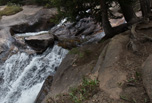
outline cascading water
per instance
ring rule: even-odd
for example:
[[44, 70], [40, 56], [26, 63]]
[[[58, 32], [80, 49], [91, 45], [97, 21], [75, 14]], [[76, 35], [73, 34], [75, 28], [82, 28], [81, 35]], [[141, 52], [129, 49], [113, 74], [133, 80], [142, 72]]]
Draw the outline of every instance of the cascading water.
[[22, 52], [18, 52], [18, 53], [13, 55], [8, 59], [6, 60], [4, 64], [0, 66], [0, 103], [33, 103], [44, 82], [44, 81], [49, 75], [53, 75], [55, 71], [55, 70], [60, 64], [62, 60], [68, 52], [68, 51], [56, 45], [51, 49], [47, 49], [42, 55], [29, 55], [26, 53]]

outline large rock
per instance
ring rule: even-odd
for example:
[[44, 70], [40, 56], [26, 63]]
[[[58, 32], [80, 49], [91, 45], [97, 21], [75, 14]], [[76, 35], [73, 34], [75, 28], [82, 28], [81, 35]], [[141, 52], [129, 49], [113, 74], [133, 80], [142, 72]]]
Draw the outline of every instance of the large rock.
[[54, 8], [50, 9], [42, 9], [37, 12], [36, 13], [36, 14], [29, 16], [27, 16], [24, 23], [19, 23], [16, 25], [11, 26], [12, 31], [15, 32], [33, 32], [38, 31], [47, 30], [51, 28], [55, 25], [53, 22], [50, 22], [50, 19], [53, 18], [56, 13], [56, 9], [52, 9]]
[[143, 83], [145, 87], [151, 102], [152, 102], [152, 55], [150, 55], [144, 63], [142, 69], [142, 71]]
[[[64, 93], [68, 93], [70, 87], [74, 87], [80, 84], [84, 76], [89, 75], [91, 71], [95, 64], [97, 60], [97, 56], [100, 52], [101, 50], [100, 46], [102, 45], [94, 45], [90, 46], [85, 46], [78, 50], [82, 51], [80, 50], [82, 49], [90, 51], [91, 54], [88, 56], [82, 58], [80, 58], [84, 60], [80, 61], [79, 60], [79, 56], [74, 54], [70, 53], [65, 57], [58, 69], [55, 75], [54, 76], [53, 81], [51, 85], [50, 90], [48, 94], [45, 98], [42, 103], [48, 103], [47, 101], [50, 97], [55, 98], [56, 98], [56, 96], [61, 94]], [[96, 53], [93, 53], [94, 50], [96, 50]], [[36, 102], [34, 103], [38, 103], [40, 102]], [[90, 59], [91, 58], [93, 59]]]
[[58, 11], [54, 8], [49, 9], [45, 9], [41, 7], [33, 6], [23, 6], [23, 11], [20, 12], [14, 15], [8, 16], [3, 16], [1, 20], [0, 21], [0, 29], [2, 29], [6, 27], [10, 27], [11, 28], [13, 32], [33, 32], [43, 30], [47, 30], [55, 25], [53, 24], [55, 23], [50, 22], [50, 19], [54, 17], [54, 16], [57, 12]]
[[121, 67], [119, 63], [120, 58], [120, 54], [123, 53], [123, 45], [128, 43], [127, 42], [129, 41], [129, 37], [125, 35], [118, 35], [113, 38], [112, 38], [110, 42], [103, 50], [93, 71], [93, 76], [97, 77], [100, 82], [100, 89], [102, 90], [109, 95], [109, 98], [116, 100], [120, 98], [120, 93], [122, 92], [122, 88], [118, 88], [120, 87], [116, 84], [118, 83], [123, 83], [126, 79], [126, 75], [127, 75], [125, 71], [122, 71]]
[[26, 43], [38, 53], [42, 53], [43, 51], [47, 49], [47, 47], [52, 46], [53, 46], [54, 42], [54, 36], [48, 33], [43, 33], [45, 34], [42, 34], [34, 36], [26, 37], [25, 39], [25, 43]]
[[15, 41], [14, 39], [11, 35], [10, 32], [10, 28], [8, 27], [4, 28], [6, 29], [1, 29], [0, 32], [0, 63], [4, 62], [7, 58], [8, 56], [14, 48], [16, 46], [14, 45]]
[[10, 27], [16, 25], [26, 23], [29, 21], [27, 19], [32, 16], [33, 16], [39, 11], [43, 8], [42, 7], [30, 6], [23, 6], [23, 10], [20, 12], [14, 15], [8, 16], [3, 16], [1, 20], [0, 21], [0, 28]]
[[[129, 36], [125, 35], [118, 35], [110, 40], [109, 44], [108, 41], [98, 47], [93, 45], [87, 47], [87, 49], [83, 47], [82, 48], [86, 50], [92, 47], [92, 51], [96, 51], [89, 55], [89, 57], [85, 58], [85, 62], [80, 60], [83, 58], [79, 59], [79, 57], [74, 55], [68, 54], [59, 67], [53, 79], [53, 81], [50, 88], [50, 91], [43, 101], [42, 103], [47, 103], [47, 99], [48, 100], [51, 98], [55, 98], [56, 95], [64, 93], [68, 93], [68, 91], [70, 87], [74, 87], [80, 84], [83, 77], [83, 76], [87, 75], [91, 76], [92, 79], [97, 78], [100, 82], [100, 90], [104, 92], [101, 97], [99, 103], [103, 101], [104, 100], [104, 96], [108, 96], [107, 98], [110, 100], [116, 100], [120, 99], [120, 95], [122, 91], [122, 87], [121, 89], [117, 84], [118, 82], [122, 83], [127, 80], [126, 79], [127, 74], [126, 72], [122, 70], [121, 66], [119, 65], [120, 55], [122, 52], [123, 54], [123, 46], [125, 43], [126, 45], [129, 40]], [[116, 102], [102, 102], [105, 103], [118, 103]], [[77, 64], [80, 62], [82, 64]], [[101, 53], [100, 56], [99, 55], [99, 53]], [[102, 49], [102, 53], [101, 51]]]

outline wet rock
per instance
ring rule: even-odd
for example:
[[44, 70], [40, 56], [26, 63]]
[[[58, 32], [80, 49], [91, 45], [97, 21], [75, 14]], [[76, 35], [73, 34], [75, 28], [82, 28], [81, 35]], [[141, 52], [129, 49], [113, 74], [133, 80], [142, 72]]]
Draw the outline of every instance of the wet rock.
[[[82, 19], [76, 23], [72, 23], [68, 22], [61, 25], [60, 25], [53, 27], [50, 31], [50, 33], [56, 36], [60, 42], [63, 42], [68, 45], [69, 44], [68, 40], [67, 43], [65, 43], [67, 39], [70, 39], [74, 41], [72, 43], [75, 45], [75, 44], [79, 44], [78, 45], [83, 43], [84, 42], [85, 42], [91, 38], [94, 34], [97, 34], [95, 33], [101, 30], [101, 29], [100, 25], [96, 23], [95, 22], [92, 18], [86, 18]], [[79, 39], [80, 42], [75, 41], [75, 40]]]
[[[50, 31], [50, 33], [54, 35], [54, 36], [58, 38], [59, 42], [59, 45], [63, 47], [63, 48], [67, 47], [65, 48], [72, 48], [79, 45], [83, 44], [84, 45], [92, 43], [95, 43], [101, 40], [104, 36], [104, 32], [99, 24], [95, 22], [92, 18], [84, 18], [75, 23], [67, 22], [66, 22], [63, 24], [58, 25], [53, 27]], [[110, 19], [110, 21], [112, 25], [113, 26], [117, 26], [124, 23], [125, 22], [124, 18], [119, 18], [121, 19]], [[72, 40], [72, 42], [67, 41], [67, 39]], [[79, 42], [77, 40], [78, 38]]]
[[49, 92], [50, 88], [52, 84], [53, 78], [52, 76], [49, 76], [45, 81], [43, 86], [40, 91], [34, 103], [41, 103], [42, 101], [46, 96]]
[[152, 102], [152, 55], [150, 55], [144, 63], [142, 69], [142, 75], [143, 83], [145, 87], [151, 102]]
[[47, 49], [47, 47], [52, 46], [53, 46], [54, 42], [54, 36], [48, 33], [43, 33], [45, 34], [42, 34], [34, 36], [26, 37], [25, 40], [26, 45], [27, 44], [32, 48], [38, 53], [42, 53], [43, 51]]
[[6, 29], [1, 29], [0, 32], [0, 63], [4, 62], [4, 60], [6, 60], [10, 52], [12, 47], [14, 47], [13, 44], [15, 42], [10, 33], [10, 28], [8, 27], [4, 28]]

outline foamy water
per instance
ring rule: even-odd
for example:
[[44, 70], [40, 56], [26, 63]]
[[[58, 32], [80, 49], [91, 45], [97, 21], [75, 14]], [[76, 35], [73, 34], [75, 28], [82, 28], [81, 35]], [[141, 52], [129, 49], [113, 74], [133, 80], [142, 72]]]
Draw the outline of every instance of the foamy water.
[[24, 37], [28, 36], [32, 36], [39, 35], [44, 33], [48, 33], [50, 31], [42, 31], [38, 32], [34, 32], [22, 33], [15, 34], [15, 35], [20, 37], [24, 36]]
[[50, 75], [54, 75], [55, 71], [55, 70], [60, 64], [62, 60], [66, 55], [68, 52], [68, 51], [56, 45], [51, 49], [52, 48], [50, 48], [45, 51], [42, 55], [30, 55], [23, 52], [18, 52], [18, 53], [13, 55], [8, 59], [7, 59], [3, 65], [0, 65], [0, 103], [33, 103], [39, 92], [46, 78]]

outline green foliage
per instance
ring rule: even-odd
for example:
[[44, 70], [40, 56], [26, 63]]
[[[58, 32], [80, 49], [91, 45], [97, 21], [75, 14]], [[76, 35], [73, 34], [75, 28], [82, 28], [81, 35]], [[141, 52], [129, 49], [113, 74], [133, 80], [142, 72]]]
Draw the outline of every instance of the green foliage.
[[73, 48], [70, 52], [70, 54], [78, 54], [80, 52], [78, 48]]
[[94, 80], [92, 80], [88, 78], [83, 78], [82, 84], [78, 87], [76, 88], [72, 88], [70, 89], [70, 93], [69, 94], [74, 103], [81, 103], [85, 100], [86, 100], [90, 97], [94, 95], [97, 91], [98, 86], [99, 82], [100, 81]]
[[5, 15], [6, 16], [15, 14], [21, 11], [22, 11], [22, 9], [19, 5], [15, 5], [15, 4], [10, 3], [3, 9], [5, 10], [0, 11], [0, 17]]
[[24, 0], [0, 0], [0, 5], [5, 5], [9, 3], [22, 4], [23, 4]]
[[[57, 14], [61, 17], [59, 18], [62, 19], [66, 17], [68, 17], [67, 19], [71, 21], [76, 21], [84, 17], [87, 17], [91, 16], [95, 18], [97, 19], [95, 20], [101, 21], [101, 17], [100, 17], [101, 13], [100, 6], [100, 0], [51, 0], [51, 3], [57, 7], [58, 9], [58, 13], [60, 14]], [[62, 18], [61, 16], [62, 14]], [[100, 18], [98, 18], [99, 16]], [[89, 12], [86, 12], [87, 11]]]
[[120, 99], [127, 101], [129, 101], [129, 99], [125, 96], [120, 96]]
[[91, 53], [91, 51], [87, 50], [79, 50], [79, 48], [74, 48], [68, 53], [73, 54], [79, 55], [77, 56], [80, 58], [84, 58], [82, 57], [89, 56]]
[[138, 0], [121, 0], [119, 1], [125, 4], [131, 4], [137, 1]]
[[6, 5], [8, 3], [23, 4], [32, 4], [45, 5], [50, 6], [51, 4], [51, 0], [0, 0], [0, 5]]
[[137, 103], [136, 99], [134, 98], [132, 98], [133, 102], [133, 103]]
[[[61, 20], [62, 19], [64, 14], [60, 13], [58, 14], [53, 16], [50, 20], [50, 22], [52, 22], [56, 24], [58, 24]], [[49, 7], [51, 6], [49, 5], [48, 5]], [[52, 7], [53, 7], [53, 6], [52, 5]]]
[[48, 7], [50, 2], [51, 4], [50, 0], [35, 0], [35, 3], [39, 5], [48, 5]]
[[147, 103], [148, 101], [148, 99], [146, 97], [144, 100], [144, 103]]
[[[101, 23], [102, 21], [101, 16], [102, 12], [100, 6], [101, 2], [100, 1], [102, 0], [50, 0], [52, 5], [53, 5], [58, 8], [58, 16], [60, 17], [56, 19], [59, 20], [60, 20], [66, 17], [67, 17], [68, 20], [73, 21], [77, 21], [81, 19], [82, 18], [86, 17], [90, 17], [94, 18], [97, 22]], [[107, 3], [108, 7], [111, 7], [113, 2], [117, 2], [115, 3], [118, 4], [118, 0], [106, 0], [106, 5]], [[138, 0], [119, 0], [122, 2], [129, 5], [134, 2]]]
[[9, 2], [9, 0], [0, 0], [0, 5], [8, 4], [6, 3]]
[[77, 48], [73, 48], [70, 52], [70, 54], [76, 54], [81, 58], [83, 58], [85, 54], [83, 54], [85, 53], [81, 51]]
[[134, 78], [130, 78], [129, 77], [128, 82], [133, 82], [134, 83], [138, 81]]
[[142, 75], [142, 74], [136, 71], [135, 76], [137, 80], [140, 80]]

